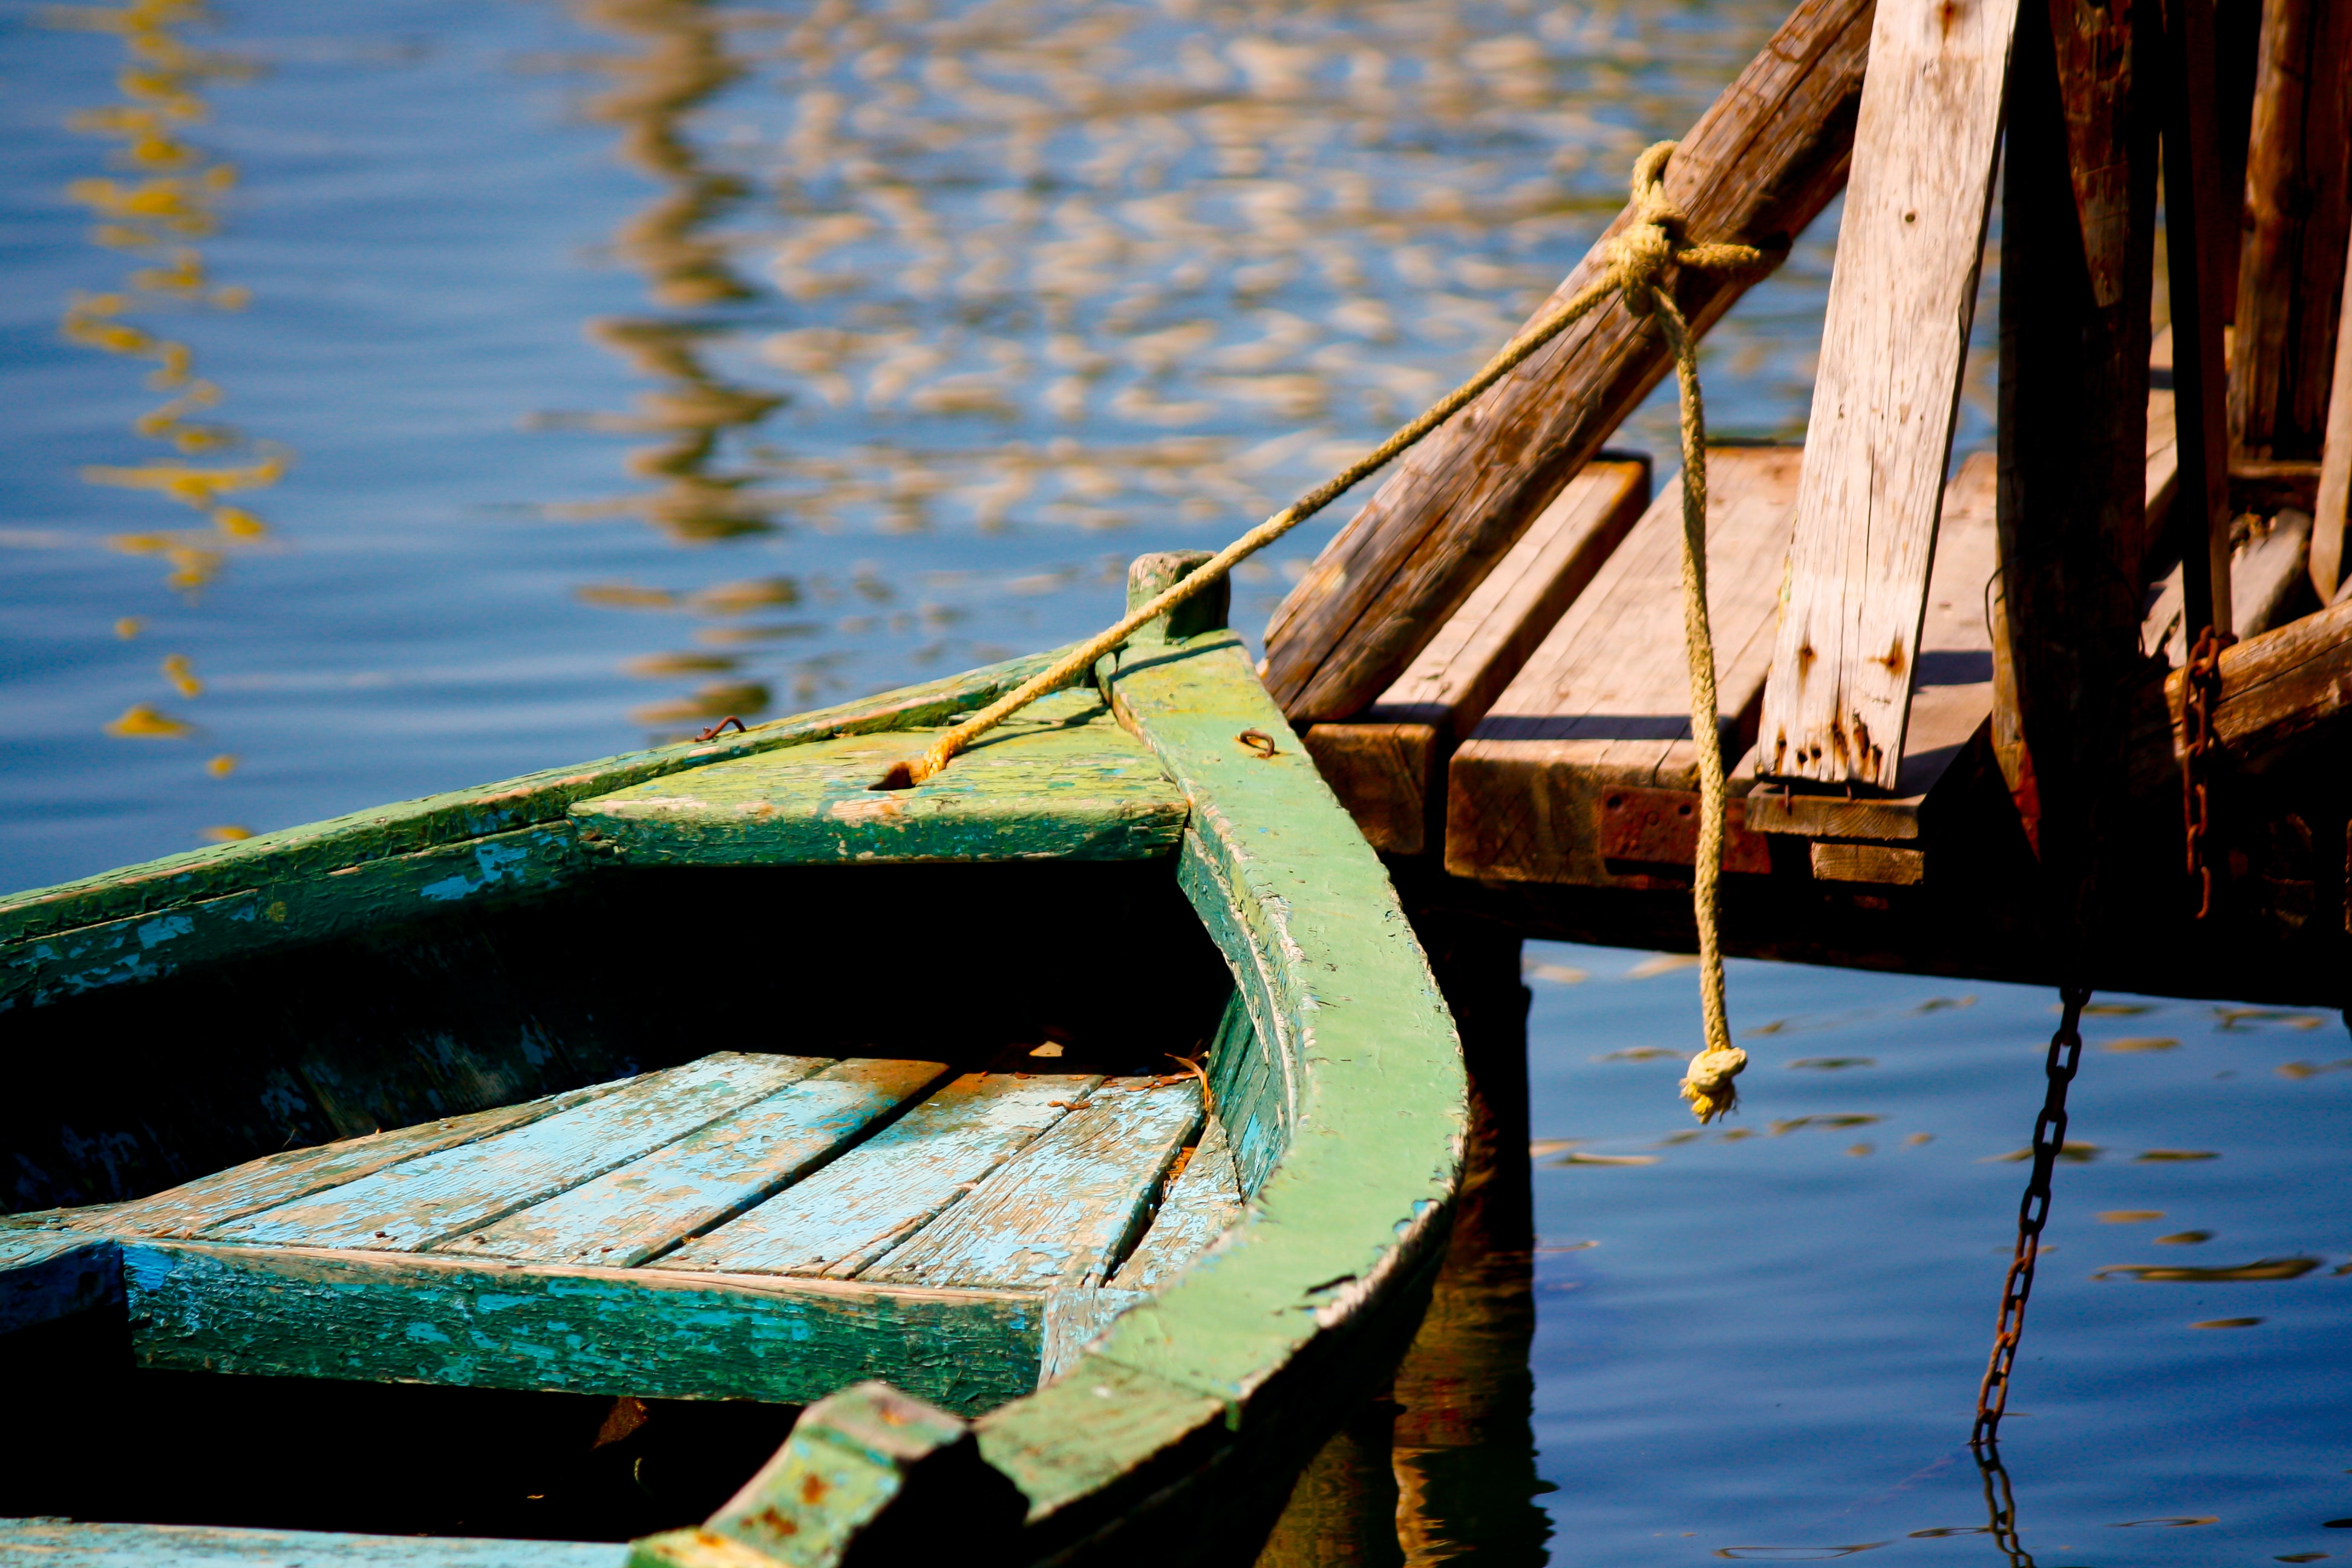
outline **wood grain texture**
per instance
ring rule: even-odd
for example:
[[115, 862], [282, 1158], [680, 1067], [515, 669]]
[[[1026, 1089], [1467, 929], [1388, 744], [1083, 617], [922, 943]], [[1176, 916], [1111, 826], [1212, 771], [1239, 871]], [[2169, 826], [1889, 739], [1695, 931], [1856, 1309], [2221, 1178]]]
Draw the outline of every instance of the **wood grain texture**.
[[1177, 1277], [1212, 1247], [1240, 1217], [1244, 1208], [1241, 1184], [1223, 1122], [1213, 1116], [1182, 1172], [1170, 1184], [1148, 1230], [1109, 1283], [1117, 1290], [1150, 1291]]
[[[2214, 711], [2214, 734], [2241, 765], [2252, 763], [2287, 742], [2352, 708], [2352, 601], [2346, 601], [2225, 649], [2220, 663], [2221, 700]], [[2181, 674], [2177, 668], [2166, 679], [2164, 712], [2171, 718], [2171, 745], [2159, 747], [2153, 772], [2159, 778], [2180, 745], [2178, 730]]]
[[1442, 828], [1444, 768], [1454, 746], [1482, 718], [1541, 640], [1626, 536], [1650, 502], [1650, 473], [1647, 460], [1596, 460], [1572, 479], [1480, 583], [1398, 680], [1357, 721], [1312, 725], [1303, 735], [1310, 755], [1375, 848], [1391, 855], [1421, 855]]
[[652, 1268], [853, 1278], [957, 1201], [1085, 1100], [1101, 1081], [1099, 1075], [971, 1073], [953, 1080], [874, 1137], [806, 1180], [654, 1264]]
[[1918, 849], [1894, 845], [1872, 843], [1814, 842], [1809, 848], [1812, 874], [1817, 880], [1911, 886], [1925, 881], [1927, 856]]
[[2263, 5], [2232, 334], [2229, 412], [2233, 450], [2256, 458], [2317, 458], [2321, 454], [2329, 403], [2348, 239], [2352, 241], [2352, 8], [2332, 0], [2270, 0]]
[[859, 1277], [877, 1283], [1034, 1289], [1098, 1287], [1116, 1267], [1148, 1218], [1165, 1170], [1201, 1122], [1200, 1086], [1190, 1078], [1166, 1084], [1151, 1079], [1106, 1080], [1080, 1107], [988, 1175], [960, 1202]]
[[0, 1520], [0, 1564], [20, 1568], [152, 1568], [166, 1563], [193, 1568], [624, 1568], [629, 1548], [617, 1543], [446, 1537], [383, 1536], [201, 1526], [86, 1522], [47, 1519]]
[[119, 1235], [195, 1235], [210, 1226], [336, 1187], [416, 1157], [463, 1145], [590, 1101], [620, 1086], [616, 1083], [596, 1085], [538, 1100], [268, 1156], [174, 1187], [144, 1199], [80, 1210], [55, 1211], [60, 1222]]
[[2231, 269], [2242, 205], [2237, 194], [2222, 186], [2216, 131], [2215, 30], [2212, 0], [2168, 0], [2164, 9], [2165, 89], [2158, 97], [2179, 475], [2170, 531], [2184, 563], [2184, 605], [2192, 637], [2208, 625], [2225, 637], [2231, 633], [2229, 577], [2228, 394], [2223, 328], [2230, 313], [2225, 280]]
[[499, 1134], [388, 1166], [341, 1185], [205, 1228], [204, 1234], [215, 1239], [265, 1245], [356, 1248], [379, 1252], [415, 1251], [475, 1232], [498, 1219], [650, 1153], [827, 1065], [818, 1058], [726, 1052], [634, 1079], [595, 1098]]
[[834, 1063], [648, 1154], [477, 1231], [441, 1243], [440, 1248], [455, 1255], [633, 1267], [748, 1209], [814, 1169], [877, 1121], [929, 1088], [949, 1070], [945, 1064], [901, 1059], [856, 1058]]
[[[1326, 549], [1267, 626], [1267, 687], [1285, 711], [1302, 723], [1349, 718], [1393, 683], [1506, 552], [1670, 368], [1668, 349], [1657, 330], [1612, 301], [1568, 331], [1415, 448]], [[1686, 214], [1690, 238], [1781, 247], [1843, 188], [1872, 26], [1873, 0], [1801, 0], [1771, 40], [1684, 138], [1664, 175], [1666, 195]], [[1696, 331], [1703, 334], [1757, 279], [1757, 274], [1681, 277], [1675, 298]], [[1623, 213], [1540, 310], [1549, 310], [1602, 275], [1609, 242], [1630, 219]]]
[[535, 773], [495, 784], [379, 807], [171, 857], [0, 900], [0, 952], [26, 940], [266, 889], [324, 878], [389, 857], [405, 856], [562, 820], [573, 802], [666, 775], [813, 741], [932, 724], [980, 707], [1055, 662], [1062, 649], [1012, 660], [765, 725], [710, 742], [683, 744]]
[[26, 1228], [0, 1230], [0, 1334], [121, 1302], [121, 1269], [119, 1247], [110, 1239], [62, 1230]]
[[633, 865], [772, 864], [779, 860], [876, 863], [928, 860], [1147, 858], [1173, 853], [1187, 805], [1149, 753], [1117, 726], [1091, 689], [1046, 696], [961, 754], [955, 765], [915, 788], [883, 793], [871, 788], [894, 763], [918, 756], [938, 733], [922, 728], [826, 741], [700, 769], [689, 776], [634, 786], [575, 805], [572, 820], [617, 858]]
[[[1567, 612], [1452, 761], [1447, 787], [1446, 869], [1457, 876], [1608, 883], [1620, 879], [1603, 867], [1597, 835], [1605, 791], [1615, 786], [1696, 790], [1697, 760], [1689, 735], [1689, 688], [1680, 606], [1680, 485], [1668, 485], [1582, 595]], [[1723, 447], [1709, 453], [1708, 593], [1723, 729], [1717, 740], [1728, 766], [1744, 752], [1768, 670], [1801, 461], [1797, 448]]]
[[1763, 700], [1758, 773], [1895, 791], [1985, 236], [2019, 0], [1881, 0], [1876, 14], [1808, 429], [1783, 612]]
[[873, 1376], [960, 1413], [986, 1408], [1034, 1387], [1042, 1328], [1042, 1298], [1029, 1293], [877, 1289], [845, 1282], [487, 1262], [415, 1256], [138, 1240], [124, 1246], [124, 1279], [137, 1364], [164, 1370], [406, 1382], [637, 1396], [803, 1403]]

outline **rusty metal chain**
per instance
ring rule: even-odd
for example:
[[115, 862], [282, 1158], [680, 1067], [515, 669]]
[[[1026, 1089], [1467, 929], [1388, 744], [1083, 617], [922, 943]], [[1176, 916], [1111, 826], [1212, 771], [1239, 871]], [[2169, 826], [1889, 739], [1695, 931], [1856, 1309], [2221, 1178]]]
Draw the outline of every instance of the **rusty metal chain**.
[[2213, 880], [2206, 838], [2211, 827], [2209, 757], [2214, 749], [2213, 711], [2221, 694], [2219, 662], [2221, 652], [2234, 641], [2208, 626], [2200, 633], [2183, 671], [2181, 723], [2184, 741], [2181, 759], [2187, 869], [2194, 883], [2199, 902], [2195, 918], [2202, 921], [2211, 910]]
[[1977, 1452], [1976, 1458], [1983, 1485], [1988, 1514], [1987, 1532], [1993, 1537], [1995, 1546], [2012, 1568], [2037, 1568], [2033, 1559], [2022, 1545], [2017, 1534], [2015, 1505], [2010, 1477], [1999, 1456], [1997, 1447], [1990, 1444]]
[[2082, 1047], [2080, 1018], [2092, 993], [2087, 987], [2067, 986], [2062, 990], [2063, 1010], [2061, 1025], [2051, 1040], [2045, 1062], [2045, 1100], [2035, 1122], [2032, 1145], [2032, 1175], [2020, 1208], [2017, 1240], [2004, 1285], [1993, 1348], [1980, 1388], [1969, 1445], [1980, 1448], [1993, 1444], [2006, 1405], [2011, 1372], [2021, 1334], [2025, 1308], [2032, 1285], [2040, 1236], [2048, 1216], [2053, 1166], [2063, 1148], [2067, 1123], [2066, 1095], [2078, 1067]]

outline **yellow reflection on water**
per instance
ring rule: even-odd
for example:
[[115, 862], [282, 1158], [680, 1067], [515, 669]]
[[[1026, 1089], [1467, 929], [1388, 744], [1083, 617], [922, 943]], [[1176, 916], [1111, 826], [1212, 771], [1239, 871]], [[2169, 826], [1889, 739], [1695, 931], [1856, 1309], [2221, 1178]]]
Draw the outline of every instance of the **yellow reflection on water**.
[[[50, 25], [113, 34], [122, 47], [117, 101], [79, 110], [68, 121], [72, 130], [114, 143], [108, 174], [68, 181], [65, 195], [93, 216], [92, 244], [139, 258], [113, 290], [75, 293], [62, 311], [60, 331], [74, 343], [151, 365], [143, 384], [162, 399], [130, 422], [132, 435], [164, 450], [161, 456], [81, 470], [90, 484], [142, 492], [197, 514], [205, 525], [115, 533], [107, 542], [121, 553], [157, 558], [167, 569], [164, 583], [191, 600], [223, 570], [232, 552], [267, 541], [269, 526], [253, 511], [224, 498], [276, 485], [289, 458], [284, 448], [251, 442], [234, 426], [200, 417], [223, 401], [220, 386], [198, 374], [194, 349], [156, 323], [155, 318], [196, 310], [237, 310], [249, 302], [248, 289], [215, 281], [198, 242], [218, 231], [221, 200], [238, 183], [236, 166], [186, 140], [184, 133], [210, 117], [203, 91], [207, 83], [247, 75], [240, 62], [191, 48], [181, 33], [208, 19], [196, 0], [134, 0], [119, 6], [63, 7], [47, 13]], [[104, 728], [121, 738], [181, 739], [196, 734], [196, 725], [148, 703], [136, 703]], [[162, 680], [182, 700], [199, 698], [205, 687], [189, 656], [173, 651], [159, 661]], [[116, 635], [128, 640], [143, 633], [144, 617], [125, 616], [113, 622]], [[232, 771], [235, 759], [221, 755], [206, 770], [216, 778]]]

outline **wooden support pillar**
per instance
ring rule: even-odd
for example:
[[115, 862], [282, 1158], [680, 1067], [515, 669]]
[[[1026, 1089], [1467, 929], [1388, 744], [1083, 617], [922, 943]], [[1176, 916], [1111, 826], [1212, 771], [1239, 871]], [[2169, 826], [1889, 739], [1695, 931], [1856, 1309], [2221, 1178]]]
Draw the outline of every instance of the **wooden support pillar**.
[[2037, 0], [2021, 9], [2010, 91], [2001, 257], [1999, 525], [2007, 665], [2040, 809], [2039, 847], [2051, 879], [2048, 910], [2062, 939], [2087, 931], [2094, 854], [2122, 768], [2126, 731], [2120, 693], [2131, 688], [2140, 658], [2156, 129], [2146, 110], [2158, 17], [2155, 0]]
[[2231, 634], [2229, 453], [2222, 325], [2228, 311], [2223, 288], [2239, 205], [2221, 189], [2217, 140], [2215, 35], [2212, 0], [2163, 0], [2165, 68], [2161, 90], [2164, 187], [2172, 321], [2179, 479], [2170, 528], [2183, 563], [2184, 618], [2191, 644], [2205, 626], [2226, 637]]
[[2254, 459], [2315, 459], [2320, 457], [2329, 397], [2347, 238], [2352, 237], [2352, 7], [2338, 0], [2269, 0], [2263, 16], [2260, 58], [2245, 180], [2245, 226], [2237, 282], [2229, 422], [2236, 451]]

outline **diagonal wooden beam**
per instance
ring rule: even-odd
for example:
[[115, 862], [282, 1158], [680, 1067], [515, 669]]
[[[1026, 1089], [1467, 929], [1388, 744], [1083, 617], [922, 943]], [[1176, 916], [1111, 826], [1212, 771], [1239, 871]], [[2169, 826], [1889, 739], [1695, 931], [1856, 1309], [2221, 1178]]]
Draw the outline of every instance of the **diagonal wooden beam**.
[[[1420, 445], [1331, 543], [1268, 624], [1265, 683], [1296, 724], [1348, 718], [1377, 699], [1467, 597], [1473, 588], [1671, 366], [1669, 350], [1656, 328], [1612, 302], [1580, 322]], [[1692, 238], [1782, 247], [1843, 187], [1874, 8], [1874, 0], [1802, 0], [1769, 42], [1685, 137], [1665, 174], [1667, 194], [1685, 212]], [[1717, 321], [1759, 277], [1707, 274], [1681, 279], [1676, 300], [1700, 332]], [[1629, 220], [1622, 214], [1542, 309], [1547, 310], [1601, 275], [1606, 242]]]

